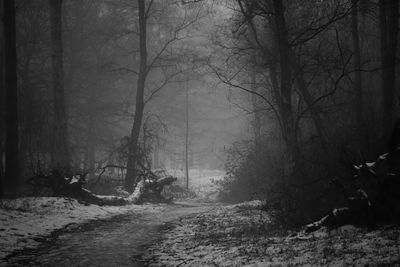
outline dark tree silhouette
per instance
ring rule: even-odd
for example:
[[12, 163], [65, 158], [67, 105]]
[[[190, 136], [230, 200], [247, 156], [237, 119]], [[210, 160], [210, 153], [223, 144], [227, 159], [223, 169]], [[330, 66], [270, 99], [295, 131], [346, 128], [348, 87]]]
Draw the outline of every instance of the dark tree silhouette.
[[[5, 111], [5, 104], [4, 69], [4, 26], [3, 21], [0, 21], [0, 157], [4, 157], [5, 144], [4, 142], [5, 138], [5, 115], [4, 117]], [[3, 162], [0, 162], [0, 198], [3, 194], [3, 185], [4, 169]], [[4, 12], [3, 13], [4, 5], [0, 3], [0, 17], [3, 18]]]
[[395, 117], [394, 115], [395, 93], [395, 77], [396, 63], [397, 41], [398, 32], [399, 4], [398, 0], [379, 0], [379, 7], [380, 31], [381, 53], [381, 65], [382, 71], [381, 76], [382, 88], [382, 104], [383, 114], [382, 112], [383, 134], [384, 140], [387, 140], [390, 135], [393, 125]]
[[49, 0], [50, 12], [51, 40], [52, 76], [53, 80], [53, 85], [54, 109], [52, 151], [52, 167], [55, 168], [61, 167], [62, 168], [69, 168], [70, 162], [68, 144], [68, 133], [66, 109], [65, 101], [64, 84], [63, 59], [62, 28], [62, 0]]
[[128, 150], [128, 156], [127, 171], [125, 181], [125, 187], [128, 191], [132, 192], [134, 188], [134, 184], [136, 183], [136, 163], [138, 152], [138, 142], [142, 124], [144, 108], [144, 94], [146, 79], [148, 73], [147, 66], [147, 24], [148, 12], [146, 12], [145, 1], [143, 0], [138, 0], [139, 12], [139, 37], [140, 63], [137, 86], [134, 121], [131, 132], [129, 145]]
[[[353, 61], [355, 71], [354, 74], [354, 87], [355, 91], [354, 98], [355, 113], [356, 131], [357, 136], [363, 136], [363, 98], [362, 85], [361, 62], [361, 57], [360, 40], [358, 26], [359, 28], [358, 9], [358, 4], [359, 0], [352, 0], [352, 5], [351, 16], [352, 20], [351, 25], [352, 38], [353, 52], [354, 56]], [[363, 142], [362, 138], [360, 138], [360, 146], [362, 146]]]
[[5, 171], [5, 181], [4, 186], [6, 195], [15, 195], [17, 190], [19, 174], [18, 157], [18, 102], [17, 79], [17, 65], [16, 42], [16, 37], [15, 4], [14, 0], [4, 0], [4, 18], [5, 40], [5, 76], [6, 98], [6, 138]]

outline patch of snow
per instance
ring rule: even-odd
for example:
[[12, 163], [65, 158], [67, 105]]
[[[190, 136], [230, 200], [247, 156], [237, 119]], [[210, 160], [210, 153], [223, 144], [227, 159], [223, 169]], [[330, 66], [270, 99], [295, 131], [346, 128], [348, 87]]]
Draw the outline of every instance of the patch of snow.
[[375, 166], [376, 163], [374, 162], [368, 162], [366, 163], [365, 163], [367, 167], [371, 168]]
[[324, 227], [310, 234], [302, 233], [298, 235], [289, 237], [279, 231], [275, 231], [267, 213], [257, 208], [260, 202], [251, 202], [237, 205], [224, 206], [218, 207], [208, 212], [187, 218], [183, 218], [167, 231], [164, 240], [150, 247], [145, 257], [149, 262], [149, 266], [245, 266], [249, 267], [266, 266], [390, 266], [399, 265], [400, 255], [400, 229], [396, 228], [376, 230], [371, 232], [348, 225], [341, 227], [335, 235]]
[[388, 153], [386, 153], [379, 156], [380, 161], [381, 160], [386, 160], [388, 155], [390, 154]]
[[25, 197], [27, 198], [7, 199], [0, 200], [0, 260], [15, 250], [26, 248], [35, 248], [39, 243], [37, 237], [48, 235], [53, 231], [64, 227], [71, 224], [78, 224], [86, 222], [90, 220], [108, 218], [117, 215], [133, 212], [138, 212], [148, 210], [149, 206], [143, 205], [109, 206], [85, 205], [73, 199], [50, 197]]
[[73, 176], [70, 182], [68, 183], [72, 184], [77, 183], [79, 182], [79, 178], [77, 176]]

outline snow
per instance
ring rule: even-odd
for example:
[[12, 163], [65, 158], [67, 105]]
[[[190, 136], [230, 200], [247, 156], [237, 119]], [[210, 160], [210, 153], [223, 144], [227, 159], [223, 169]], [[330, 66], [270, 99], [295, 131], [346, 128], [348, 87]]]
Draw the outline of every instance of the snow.
[[157, 209], [157, 207], [146, 205], [106, 206], [101, 207], [96, 205], [91, 205], [83, 204], [73, 199], [64, 198], [46, 197], [34, 198], [30, 196], [25, 198], [19, 198], [11, 200], [0, 200], [0, 267], [2, 263], [2, 259], [14, 251], [26, 248], [33, 248], [39, 245], [38, 239], [48, 235], [53, 231], [70, 225], [83, 223], [90, 220], [101, 219], [105, 219], [117, 215], [125, 214], [131, 212], [140, 212], [146, 210]]
[[370, 231], [349, 225], [345, 225], [333, 231], [323, 228], [310, 234], [294, 235], [289, 236], [272, 222], [266, 212], [259, 209], [262, 203], [256, 201], [237, 205], [218, 207], [208, 212], [182, 219], [175, 223], [173, 227], [166, 231], [164, 240], [152, 246], [148, 249], [146, 257], [150, 266], [246, 266], [250, 267], [263, 266], [291, 266], [296, 265], [305, 266], [383, 266], [395, 266], [400, 264], [400, 229], [394, 227]]
[[75, 176], [73, 176], [70, 182], [70, 184], [78, 183], [80, 181], [79, 177]]
[[[149, 266], [275, 266], [305, 265], [310, 266], [396, 266], [400, 266], [400, 228], [393, 226], [382, 227], [371, 231], [350, 225], [345, 225], [335, 230], [330, 230], [324, 227], [310, 234], [303, 232], [291, 234], [281, 229], [271, 218], [267, 212], [262, 210], [263, 201], [252, 201], [233, 205], [210, 205], [189, 215], [183, 208], [178, 220], [172, 222], [164, 230], [163, 239], [147, 248], [144, 258]], [[97, 219], [105, 219], [116, 215], [132, 213], [153, 212], [165, 217], [162, 206], [152, 205], [101, 206], [83, 204], [73, 199], [61, 198], [21, 198], [13, 200], [0, 200], [0, 266], [7, 264], [1, 259], [16, 250], [36, 247], [42, 239], [49, 235], [52, 231]]]

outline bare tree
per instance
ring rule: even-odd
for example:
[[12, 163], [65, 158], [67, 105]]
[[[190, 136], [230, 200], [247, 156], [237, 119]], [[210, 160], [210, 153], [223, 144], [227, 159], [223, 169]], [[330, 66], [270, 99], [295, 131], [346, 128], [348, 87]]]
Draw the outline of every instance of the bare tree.
[[[201, 14], [201, 8], [197, 9], [193, 14], [189, 15], [187, 9], [176, 10], [183, 13], [181, 20], [177, 22], [169, 30], [168, 36], [161, 43], [157, 50], [151, 58], [148, 54], [148, 25], [152, 9], [156, 3], [152, 0], [148, 1], [147, 7], [145, 0], [137, 0], [139, 19], [137, 36], [139, 36], [139, 71], [127, 70], [137, 75], [135, 111], [133, 125], [131, 131], [128, 149], [128, 153], [127, 170], [125, 180], [125, 188], [132, 192], [137, 181], [137, 168], [139, 148], [139, 141], [142, 125], [144, 110], [147, 103], [161, 90], [169, 83], [180, 74], [189, 70], [184, 70], [176, 66], [180, 59], [171, 55], [171, 48], [176, 42], [186, 38], [185, 30], [196, 22], [199, 18]], [[160, 69], [164, 76], [164, 80], [149, 90], [150, 92], [145, 100], [146, 82], [150, 72]], [[172, 3], [175, 5], [180, 8], [179, 3]], [[173, 69], [173, 71], [168, 71], [168, 69]]]
[[128, 150], [128, 154], [127, 171], [125, 181], [125, 188], [130, 191], [133, 191], [136, 178], [136, 162], [139, 150], [138, 145], [139, 137], [141, 129], [144, 109], [144, 94], [146, 79], [148, 73], [147, 66], [147, 21], [150, 9], [153, 2], [152, 0], [146, 10], [145, 1], [143, 0], [138, 0], [139, 16], [139, 36], [140, 64], [137, 82], [137, 86], [135, 108], [134, 122], [132, 127], [129, 144]]
[[15, 4], [14, 0], [5, 0], [1, 2], [4, 4], [4, 18], [5, 40], [5, 76], [6, 98], [6, 136], [5, 171], [5, 181], [4, 185], [5, 189], [5, 194], [10, 195], [14, 195], [17, 190], [19, 174], [18, 153], [18, 98], [17, 73], [16, 35]]
[[[359, 33], [358, 4], [359, 0], [352, 0], [351, 19], [351, 25], [352, 41], [354, 58], [353, 61], [355, 71], [354, 74], [354, 87], [355, 91], [354, 98], [355, 113], [356, 133], [359, 137], [364, 136], [363, 129], [363, 96], [362, 83], [361, 60], [361, 54]], [[360, 137], [360, 142], [359, 148], [363, 143]]]
[[280, 101], [279, 99], [280, 112], [282, 119], [283, 138], [284, 138], [293, 161], [295, 170], [301, 166], [298, 161], [300, 158], [300, 152], [297, 140], [296, 132], [294, 128], [294, 121], [292, 109], [292, 76], [290, 54], [290, 49], [288, 37], [288, 33], [284, 11], [283, 2], [278, 0], [273, 0], [273, 5], [275, 13], [275, 32], [279, 54], [280, 70]]
[[382, 119], [384, 135], [383, 136], [386, 141], [390, 135], [394, 120], [395, 78], [397, 44], [398, 29], [399, 10], [399, 2], [396, 0], [380, 0], [379, 3], [380, 38], [381, 52], [381, 66], [382, 70], [381, 76], [382, 88]]
[[[4, 158], [5, 146], [4, 142], [5, 138], [5, 120], [4, 122], [5, 116], [5, 99], [6, 93], [5, 95], [4, 66], [4, 24], [2, 19], [0, 22], [0, 102], [0, 158]], [[4, 171], [3, 160], [0, 163], [0, 198], [3, 194], [3, 183]], [[0, 7], [0, 17], [3, 18], [4, 14], [4, 6], [2, 1]]]
[[65, 100], [64, 83], [63, 58], [62, 29], [62, 0], [49, 0], [50, 12], [51, 38], [52, 43], [51, 48], [53, 88], [54, 106], [53, 130], [52, 151], [52, 167], [55, 168], [61, 167], [62, 168], [69, 168], [70, 162], [70, 158], [68, 146], [68, 132], [66, 108]]

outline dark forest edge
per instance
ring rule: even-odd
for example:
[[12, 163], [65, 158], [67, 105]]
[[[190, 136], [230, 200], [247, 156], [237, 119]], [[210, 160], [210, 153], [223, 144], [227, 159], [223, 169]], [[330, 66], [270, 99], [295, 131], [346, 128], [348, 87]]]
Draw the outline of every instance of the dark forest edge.
[[[309, 233], [317, 230], [324, 226], [330, 229], [335, 229], [345, 225], [353, 225], [359, 227], [363, 227], [372, 228], [386, 224], [400, 224], [400, 122], [398, 122], [392, 132], [391, 139], [387, 142], [388, 152], [378, 156], [375, 161], [351, 165], [348, 174], [330, 180], [323, 190], [333, 192], [319, 199], [322, 201], [322, 210], [319, 214], [327, 213], [324, 217], [303, 227], [304, 233]], [[299, 199], [290, 199], [286, 188], [278, 184], [273, 191], [261, 198], [264, 202], [261, 209], [268, 211], [277, 223], [288, 228], [299, 227], [311, 220], [310, 213], [314, 218], [318, 217], [318, 213], [287, 207], [288, 203]], [[236, 183], [241, 181], [234, 179], [230, 179], [228, 175], [224, 180], [216, 182], [221, 186], [219, 194], [221, 199], [225, 201], [232, 202], [235, 193], [238, 188]], [[249, 198], [261, 199], [256, 193]], [[335, 207], [327, 214], [330, 206]]]

